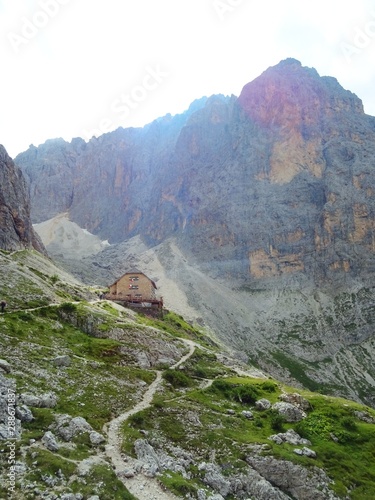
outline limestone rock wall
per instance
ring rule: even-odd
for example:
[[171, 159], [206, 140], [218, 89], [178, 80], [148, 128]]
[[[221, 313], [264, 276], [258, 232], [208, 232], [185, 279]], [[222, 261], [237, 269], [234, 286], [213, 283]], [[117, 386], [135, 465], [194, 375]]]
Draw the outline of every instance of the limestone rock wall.
[[306, 68], [294, 59], [286, 59], [245, 86], [239, 97], [214, 96], [198, 101], [185, 113], [174, 117], [166, 116], [141, 129], [120, 129], [86, 143], [80, 138], [67, 143], [61, 139], [48, 141], [38, 148], [32, 147], [16, 159], [26, 175], [30, 188], [33, 222], [39, 222], [68, 211], [71, 221], [114, 244], [139, 234], [149, 245], [159, 244], [172, 236], [177, 238], [181, 247], [210, 275], [252, 285], [298, 282], [330, 283], [334, 285], [350, 276], [372, 279], [374, 272], [374, 251], [375, 119], [364, 114], [361, 100], [330, 77], [320, 77], [314, 69]]
[[33, 230], [30, 215], [30, 207], [28, 193], [25, 180], [21, 170], [15, 166], [14, 162], [7, 153], [4, 147], [0, 144], [0, 248], [8, 251], [19, 250], [25, 248], [34, 248], [39, 251], [44, 252], [44, 248], [39, 238]]

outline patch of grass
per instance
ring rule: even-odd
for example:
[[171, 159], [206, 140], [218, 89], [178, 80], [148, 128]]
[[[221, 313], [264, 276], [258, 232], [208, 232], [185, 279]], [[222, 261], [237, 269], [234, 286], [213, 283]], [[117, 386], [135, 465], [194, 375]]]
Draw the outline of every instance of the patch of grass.
[[223, 376], [231, 371], [221, 364], [223, 363], [218, 362], [214, 353], [211, 353], [198, 349], [197, 348], [195, 352], [184, 365], [185, 367], [185, 371], [189, 376], [194, 377], [206, 379], [211, 379], [219, 376]]
[[177, 444], [182, 442], [186, 439], [187, 435], [187, 431], [186, 426], [177, 418], [177, 413], [173, 411], [164, 412], [163, 417], [159, 421], [159, 427], [168, 440]]
[[272, 410], [268, 410], [268, 414], [270, 419], [270, 425], [273, 430], [277, 432], [282, 432], [284, 429], [285, 418], [277, 411], [270, 409]]
[[24, 312], [20, 312], [22, 313], [18, 313], [18, 319], [24, 322], [29, 322], [33, 321], [33, 317], [30, 313]]
[[143, 324], [157, 328], [169, 334], [174, 337], [195, 339], [204, 344], [211, 347], [213, 346], [212, 340], [208, 338], [204, 332], [185, 321], [183, 317], [167, 310], [162, 319], [151, 318], [138, 313], [138, 321]]
[[259, 389], [264, 392], [269, 393], [275, 393], [278, 389], [278, 384], [272, 381], [268, 380], [259, 384]]
[[51, 276], [50, 279], [51, 282], [54, 286], [59, 280], [59, 276], [55, 274]]
[[[84, 482], [77, 480], [70, 483], [70, 490], [74, 493], [81, 493], [87, 498], [92, 495], [99, 494], [101, 499], [106, 500], [137, 500], [134, 496], [130, 494], [120, 480], [118, 480], [112, 468], [108, 465], [95, 465], [87, 475]], [[54, 453], [41, 449], [33, 449], [31, 457], [30, 450], [27, 455], [27, 461], [30, 466], [33, 462], [33, 470], [27, 474], [27, 479], [36, 483], [43, 489], [45, 485], [46, 478], [48, 478], [57, 485], [61, 483], [61, 475], [64, 481], [73, 476], [76, 471], [76, 464]]]
[[109, 303], [107, 302], [102, 302], [101, 304], [100, 302], [100, 307], [109, 313], [113, 316], [117, 318], [121, 317], [121, 313]]
[[62, 304], [61, 304], [58, 309], [63, 312], [68, 313], [72, 313], [76, 312], [78, 308], [77, 306], [78, 305], [71, 302], [66, 302]]
[[[32, 413], [35, 419], [31, 422], [22, 424], [23, 428], [26, 432], [26, 436], [27, 440], [32, 438], [36, 439], [40, 439], [47, 430], [54, 420], [54, 416], [52, 410], [48, 408], [33, 408]], [[25, 437], [23, 433], [23, 438]]]
[[185, 498], [191, 498], [191, 494], [195, 499], [197, 492], [197, 488], [192, 481], [185, 479], [181, 475], [168, 470], [163, 473], [159, 480], [170, 490], [176, 494]]
[[191, 378], [186, 375], [183, 371], [176, 369], [167, 369], [163, 374], [163, 376], [164, 380], [171, 384], [174, 388], [189, 387], [193, 385]]
[[98, 465], [92, 468], [86, 478], [85, 485], [80, 481], [76, 481], [72, 483], [71, 487], [74, 493], [81, 493], [87, 498], [90, 496], [96, 495], [100, 496], [100, 500], [137, 500], [127, 489], [123, 484], [116, 476], [114, 472], [110, 466]]
[[73, 352], [81, 356], [105, 362], [115, 363], [119, 361], [121, 358], [120, 352], [121, 342], [115, 340], [109, 339], [96, 338], [83, 334], [81, 337], [81, 342], [71, 347]]
[[259, 396], [259, 392], [255, 386], [247, 384], [238, 384], [229, 380], [225, 379], [219, 379], [214, 381], [210, 388], [208, 390], [215, 393], [225, 397], [227, 399], [245, 404], [254, 404]]
[[[136, 389], [137, 383], [141, 380], [149, 384], [155, 379], [155, 373], [141, 369], [107, 364], [95, 369], [70, 367], [66, 370], [67, 378], [62, 383], [62, 390], [59, 396], [56, 411], [86, 418], [93, 427], [100, 432], [103, 425], [112, 418], [133, 405], [132, 397]], [[126, 390], [122, 383], [127, 380]], [[106, 373], [103, 379], [102, 373]]]
[[138, 429], [142, 429], [147, 427], [148, 425], [148, 421], [147, 423], [149, 412], [145, 410], [144, 411], [140, 411], [130, 416], [128, 420], [129, 425], [130, 425]]
[[[248, 393], [250, 402], [255, 397], [266, 397], [271, 401], [277, 401], [282, 389], [272, 380], [253, 379], [248, 377], [233, 377], [215, 380], [211, 387], [204, 390], [190, 389], [183, 397], [168, 401], [162, 400], [158, 395], [158, 404], [136, 416], [132, 417], [124, 428], [126, 450], [132, 449], [132, 443], [143, 435], [139, 431], [145, 428], [148, 432], [148, 439], [157, 442], [171, 442], [198, 457], [197, 461], [208, 461], [214, 451], [216, 462], [224, 466], [223, 475], [239, 472], [247, 465], [242, 461], [249, 446], [256, 443], [266, 445], [265, 454], [273, 456], [280, 460], [288, 460], [305, 467], [312, 465], [311, 459], [297, 455], [292, 451], [296, 446], [287, 444], [277, 445], [268, 439], [271, 434], [293, 428], [303, 437], [310, 439], [312, 449], [318, 454], [313, 464], [326, 470], [329, 477], [335, 481], [333, 488], [337, 495], [355, 500], [363, 500], [367, 498], [375, 498], [375, 473], [372, 466], [375, 459], [375, 436], [374, 425], [364, 423], [355, 418], [353, 412], [362, 406], [337, 398], [330, 398], [306, 391], [298, 391], [311, 402], [311, 407], [307, 418], [296, 424], [290, 423], [286, 424], [281, 416], [272, 409], [262, 412], [251, 408], [255, 418], [251, 420], [242, 417], [243, 402], [239, 398]], [[179, 477], [167, 474], [168, 486], [177, 494], [188, 495], [193, 493], [181, 493], [186, 485]], [[197, 468], [189, 467], [190, 478], [188, 483], [198, 488], [204, 487], [201, 473]], [[193, 423], [199, 418], [200, 424]], [[192, 420], [189, 414], [196, 415]], [[375, 412], [367, 410], [372, 416]]]
[[315, 395], [312, 400], [314, 411], [309, 414], [307, 418], [297, 424], [295, 428], [302, 436], [311, 440], [318, 455], [318, 464], [324, 467], [330, 477], [334, 478], [336, 483], [335, 491], [342, 492], [347, 489], [352, 489], [350, 499], [361, 500], [367, 498], [375, 498], [375, 471], [372, 465], [375, 459], [375, 432], [373, 424], [367, 424], [356, 420], [352, 413], [357, 405], [332, 398], [328, 401], [322, 397]]
[[[33, 479], [37, 481], [43, 481], [42, 476], [46, 475], [50, 476], [54, 476], [61, 470], [65, 477], [70, 477], [75, 471], [76, 465], [62, 458], [56, 454], [44, 449], [39, 448], [37, 449], [29, 449], [26, 459], [29, 466], [30, 466], [34, 463], [33, 471], [29, 475], [29, 479]], [[33, 456], [30, 456], [32, 452]]]
[[280, 351], [275, 351], [271, 353], [274, 358], [282, 367], [287, 369], [290, 373], [292, 377], [303, 385], [303, 386], [312, 391], [319, 391], [321, 388], [321, 384], [311, 379], [306, 373], [306, 367], [300, 362], [287, 356], [286, 354]]

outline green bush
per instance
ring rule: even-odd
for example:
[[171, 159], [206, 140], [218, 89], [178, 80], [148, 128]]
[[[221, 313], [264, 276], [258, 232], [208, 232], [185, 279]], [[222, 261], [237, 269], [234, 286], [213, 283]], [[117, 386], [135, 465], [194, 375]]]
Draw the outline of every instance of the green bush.
[[329, 418], [323, 413], [317, 410], [315, 413], [309, 414], [307, 418], [303, 420], [296, 425], [295, 430], [303, 437], [311, 440], [315, 436], [323, 438], [327, 438], [334, 430], [334, 428], [331, 419]]
[[169, 369], [163, 373], [163, 378], [168, 382], [175, 388], [180, 387], [188, 387], [192, 385], [192, 381], [186, 374], [179, 370]]
[[347, 431], [356, 432], [357, 430], [357, 425], [354, 418], [352, 417], [345, 417], [341, 419], [341, 424]]
[[77, 309], [77, 305], [70, 302], [66, 302], [62, 304], [59, 307], [60, 310], [66, 313], [71, 313], [76, 311]]
[[166, 473], [160, 478], [162, 483], [174, 492], [179, 495], [183, 495], [184, 498], [193, 498], [190, 496], [196, 497], [197, 492], [197, 488], [193, 485], [191, 481], [185, 479], [180, 475], [171, 471], [166, 471]]
[[33, 316], [29, 313], [20, 313], [18, 316], [18, 318], [22, 321], [27, 322], [31, 322], [33, 320]]
[[274, 410], [270, 409], [272, 410], [269, 410], [270, 420], [270, 424], [272, 429], [279, 432], [283, 431], [283, 425], [285, 421], [284, 417], [278, 411]]
[[205, 367], [201, 366], [196, 366], [193, 371], [193, 375], [199, 378], [202, 378], [206, 379], [210, 378], [210, 370]]
[[260, 385], [260, 389], [265, 392], [272, 393], [277, 391], [278, 387], [278, 385], [274, 382], [270, 381], [266, 381], [261, 384]]
[[252, 404], [258, 399], [259, 393], [258, 389], [255, 386], [247, 384], [245, 385], [234, 384], [223, 379], [219, 379], [214, 381], [210, 389], [212, 393], [213, 391], [221, 395], [230, 400], [233, 400], [241, 403]]
[[145, 422], [145, 416], [144, 412], [140, 411], [140, 412], [134, 414], [130, 416], [128, 420], [131, 425], [138, 428], [142, 427]]
[[258, 392], [256, 388], [252, 386], [248, 385], [245, 385], [238, 387], [236, 391], [236, 398], [242, 403], [250, 404], [254, 404], [258, 397]]

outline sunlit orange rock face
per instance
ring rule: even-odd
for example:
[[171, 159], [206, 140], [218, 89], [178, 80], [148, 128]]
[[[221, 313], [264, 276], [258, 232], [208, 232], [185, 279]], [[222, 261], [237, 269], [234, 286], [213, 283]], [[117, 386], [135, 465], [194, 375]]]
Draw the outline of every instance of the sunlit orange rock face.
[[[298, 191], [302, 186], [299, 181], [303, 177], [321, 188], [323, 197], [313, 226], [288, 227], [281, 237], [284, 241], [280, 252], [280, 234], [270, 234], [268, 248], [263, 242], [260, 248], [249, 252], [249, 273], [254, 279], [304, 271], [310, 254], [320, 261], [318, 268], [325, 273], [338, 271], [348, 273], [352, 268], [351, 261], [356, 259], [349, 249], [350, 242], [358, 244], [362, 253], [367, 250], [373, 253], [375, 248], [374, 190], [371, 186], [374, 178], [373, 167], [369, 161], [374, 155], [374, 125], [364, 113], [362, 102], [352, 93], [343, 89], [334, 78], [320, 77], [314, 69], [303, 68], [297, 60], [288, 59], [269, 69], [252, 82], [245, 86], [238, 100], [241, 109], [265, 138], [268, 164], [253, 173], [256, 180], [270, 183], [268, 193], [275, 192], [270, 185], [284, 185], [284, 203], [292, 205], [296, 195], [288, 187]], [[301, 209], [301, 203], [294, 203], [295, 210]], [[298, 243], [304, 241], [304, 250]], [[298, 235], [291, 240], [289, 234]], [[337, 255], [338, 247], [343, 255]], [[367, 149], [366, 154], [361, 148]]]
[[[270, 168], [268, 174], [260, 173], [260, 178], [266, 178], [275, 183], [283, 183], [290, 182], [295, 176], [304, 170], [321, 179], [325, 165], [323, 146], [326, 141], [323, 131], [325, 122], [333, 118], [337, 119], [342, 113], [363, 113], [363, 106], [359, 99], [347, 97], [343, 99], [340, 92], [336, 94], [331, 92], [331, 86], [339, 88], [338, 84], [332, 77], [323, 82], [314, 69], [303, 68], [299, 62], [293, 59], [288, 59], [265, 73], [252, 82], [245, 86], [238, 100], [242, 108], [252, 120], [269, 133], [273, 133], [270, 158]], [[328, 81], [330, 85], [324, 85]]]

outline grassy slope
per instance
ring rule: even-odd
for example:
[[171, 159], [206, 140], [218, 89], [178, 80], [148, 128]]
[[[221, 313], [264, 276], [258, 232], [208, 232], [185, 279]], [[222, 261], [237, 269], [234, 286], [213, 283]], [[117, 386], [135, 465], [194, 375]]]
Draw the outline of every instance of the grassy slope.
[[[338, 496], [346, 498], [350, 489], [349, 498], [359, 500], [375, 497], [375, 425], [362, 422], [354, 416], [354, 411], [366, 411], [375, 418], [375, 412], [356, 403], [305, 391], [298, 391], [311, 402], [311, 408], [306, 419], [297, 424], [285, 423], [271, 410], [261, 412], [254, 409], [254, 399], [265, 398], [277, 403], [281, 391], [294, 392], [293, 388], [287, 387], [272, 381], [264, 381], [247, 377], [235, 377], [217, 378], [211, 387], [203, 390], [197, 389], [193, 376], [203, 369], [206, 375], [212, 370], [212, 374], [222, 371], [222, 367], [212, 368], [212, 362], [198, 358], [190, 363], [182, 373], [187, 377], [180, 382], [168, 377], [164, 393], [157, 396], [154, 406], [131, 418], [129, 423], [124, 425], [124, 451], [132, 453], [134, 440], [144, 437], [140, 430], [148, 430], [148, 441], [155, 443], [171, 443], [195, 455], [195, 464], [209, 461], [214, 454], [216, 462], [233, 475], [247, 468], [245, 456], [251, 453], [251, 448], [255, 443], [266, 445], [265, 455], [288, 460], [307, 467], [316, 466], [323, 468], [334, 482], [332, 488]], [[277, 445], [268, 439], [270, 435], [290, 429], [294, 429], [303, 437], [311, 441], [311, 447], [317, 454], [317, 459], [313, 460], [296, 455], [293, 451], [297, 446], [287, 444]], [[179, 494], [204, 488], [203, 475], [194, 464], [188, 470], [192, 476], [189, 488], [181, 475], [166, 473], [163, 480]], [[250, 420], [241, 415], [243, 410], [252, 410], [255, 419]], [[201, 424], [197, 426], [197, 419], [190, 421], [186, 417], [187, 413], [195, 415]]]
[[[103, 424], [138, 401], [155, 375], [152, 370], [140, 368], [128, 355], [127, 351], [137, 339], [144, 339], [145, 328], [151, 342], [153, 336], [175, 342], [182, 336], [202, 343], [202, 348], [178, 371], [165, 368], [163, 390], [156, 395], [153, 406], [133, 416], [124, 425], [124, 451], [133, 455], [133, 441], [145, 435], [139, 431], [148, 430], [148, 440], [168, 447], [173, 444], [195, 454], [196, 462], [212, 459], [214, 452], [216, 461], [232, 474], [247, 467], [245, 457], [254, 443], [267, 444], [266, 454], [307, 466], [316, 465], [325, 469], [334, 482], [333, 488], [337, 495], [355, 500], [375, 498], [375, 425], [365, 423], [355, 418], [353, 410], [366, 411], [375, 418], [375, 411], [352, 402], [302, 391], [312, 406], [307, 418], [299, 424], [284, 424], [271, 411], [259, 412], [252, 409], [255, 398], [265, 397], [274, 403], [282, 390], [294, 391], [274, 381], [238, 377], [225, 366], [217, 361], [212, 343], [200, 332], [172, 312], [162, 320], [154, 320], [129, 313], [120, 313], [109, 305], [91, 305], [83, 301], [76, 305], [71, 302], [90, 297], [90, 290], [84, 290], [44, 259], [32, 253], [21, 252], [13, 255], [0, 255], [0, 264], [6, 284], [3, 288], [9, 311], [0, 318], [1, 340], [1, 356], [11, 364], [13, 370], [7, 377], [17, 380], [17, 393], [28, 392], [39, 394], [53, 390], [59, 400], [55, 408], [32, 409], [36, 420], [23, 426], [22, 440], [18, 444], [18, 457], [22, 453], [29, 468], [23, 481], [34, 483], [41, 491], [48, 489], [46, 475], [56, 481], [55, 490], [59, 489], [58, 470], [67, 478], [74, 476], [78, 462], [97, 453], [85, 435], [75, 439], [75, 448], [62, 447], [57, 454], [29, 444], [31, 439], [39, 440], [52, 422], [56, 412], [85, 417], [94, 428], [100, 432]], [[83, 484], [78, 477], [70, 483], [70, 490], [83, 493], [86, 498], [97, 491], [100, 482], [100, 499], [133, 498], [115, 477], [111, 467], [102, 465], [93, 468]], [[302, 436], [311, 440], [317, 459], [313, 461], [293, 453], [294, 446], [273, 444], [268, 438], [271, 434], [294, 427]], [[200, 470], [190, 466], [191, 480], [187, 481], [179, 474], [165, 473], [162, 480], [180, 496], [204, 487]], [[54, 356], [68, 354], [72, 361], [68, 368], [57, 368], [52, 361]], [[120, 341], [107, 336], [114, 328], [126, 332]], [[215, 380], [211, 387], [199, 389], [202, 379]], [[255, 418], [249, 421], [240, 413], [251, 408]], [[202, 425], [197, 425], [185, 418], [188, 412], [198, 418]], [[22, 493], [19, 489], [17, 498], [35, 498], [32, 493]], [[87, 332], [87, 324], [97, 325], [90, 336]], [[5, 471], [5, 455], [0, 453], [1, 465]], [[0, 489], [0, 499], [6, 496], [4, 484]], [[38, 308], [29, 312], [22, 310], [25, 306]], [[141, 341], [137, 344], [140, 349], [148, 349]], [[46, 305], [60, 300], [61, 305]], [[211, 347], [214, 351], [208, 352], [204, 347]]]

